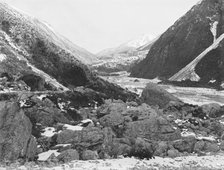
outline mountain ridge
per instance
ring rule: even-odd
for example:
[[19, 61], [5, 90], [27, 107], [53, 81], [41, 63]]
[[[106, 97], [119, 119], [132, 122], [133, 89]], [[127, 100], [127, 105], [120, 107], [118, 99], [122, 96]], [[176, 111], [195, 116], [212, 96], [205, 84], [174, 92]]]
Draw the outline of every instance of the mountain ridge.
[[[177, 73], [186, 66], [210, 46], [214, 41], [214, 37], [218, 37], [224, 32], [223, 28], [223, 5], [223, 0], [204, 0], [199, 2], [195, 5], [184, 15], [179, 19], [163, 33], [160, 37], [153, 45], [146, 58], [132, 68], [131, 76], [136, 77], [147, 78], [152, 79], [156, 77], [160, 77], [161, 79], [168, 80], [168, 79], [173, 80], [171, 77]], [[221, 84], [223, 80], [223, 60], [221, 56], [222, 52], [221, 48], [223, 45], [223, 41], [220, 41], [217, 48], [213, 49], [208, 53], [203, 58], [195, 67], [195, 72], [200, 78], [199, 83], [205, 84], [209, 84], [210, 80], [215, 79], [217, 84]], [[189, 76], [186, 75], [186, 80], [190, 80]], [[214, 23], [217, 21], [216, 25]], [[196, 74], [191, 74], [194, 76]], [[215, 31], [217, 28], [217, 32]]]
[[[16, 8], [12, 6], [12, 7], [5, 3], [0, 1], [1, 10], [2, 16], [7, 15], [9, 15], [14, 16], [15, 19], [20, 20], [26, 24], [28, 24], [32, 29], [33, 25], [34, 25], [38, 27], [39, 29], [38, 31], [42, 33], [44, 37], [49, 37], [53, 38], [56, 43], [61, 46], [65, 49], [69, 51], [81, 61], [86, 64], [91, 64], [97, 60], [96, 56], [93, 54], [92, 54], [83, 48], [80, 47], [76, 45], [63, 36], [56, 32], [48, 23], [44, 21], [40, 21], [40, 20], [32, 16], [31, 16], [25, 12]], [[78, 55], [86, 56], [85, 57], [85, 59], [82, 58]], [[79, 55], [75, 54], [74, 52], [79, 53]], [[93, 59], [90, 58], [92, 57]], [[18, 9], [18, 13], [17, 11]]]

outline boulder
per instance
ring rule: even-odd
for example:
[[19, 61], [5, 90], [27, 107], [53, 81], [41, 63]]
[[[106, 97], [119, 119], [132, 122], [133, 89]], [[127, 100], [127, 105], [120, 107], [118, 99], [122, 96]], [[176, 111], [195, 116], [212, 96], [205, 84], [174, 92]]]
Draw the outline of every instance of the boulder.
[[186, 137], [182, 139], [174, 141], [173, 143], [173, 147], [179, 151], [180, 152], [185, 152], [192, 153], [194, 149], [194, 146], [196, 142], [196, 139], [194, 137], [190, 136], [188, 137]]
[[116, 138], [116, 135], [113, 130], [109, 127], [105, 127], [103, 130], [104, 138], [104, 145], [107, 146], [111, 143], [112, 143], [113, 139]]
[[129, 137], [135, 138], [140, 137], [145, 138], [149, 140], [153, 140], [157, 141], [158, 140], [171, 141], [175, 140], [180, 139], [181, 135], [180, 136], [180, 132], [178, 129], [174, 129], [173, 127], [165, 118], [157, 116], [153, 116], [148, 119], [144, 120], [131, 122], [127, 123], [125, 129], [124, 136]]
[[114, 144], [114, 140], [116, 137], [116, 135], [113, 130], [109, 127], [105, 127], [103, 130], [104, 135], [104, 139], [102, 147], [101, 146], [100, 152], [99, 154], [100, 158], [104, 159], [106, 154], [110, 154], [108, 155], [112, 156], [117, 154], [113, 154], [112, 149], [114, 148], [118, 148], [113, 146], [115, 146]]
[[134, 144], [134, 141], [132, 144], [129, 138], [113, 138], [112, 142], [107, 145], [105, 145], [107, 143], [104, 143], [104, 145], [108, 154], [109, 156], [113, 158], [117, 158], [120, 155], [128, 156], [129, 155]]
[[110, 127], [115, 128], [113, 127], [118, 127], [118, 126], [123, 124], [125, 119], [124, 118], [120, 113], [113, 113], [106, 115], [99, 119], [100, 124], [104, 127]]
[[64, 163], [69, 162], [75, 160], [79, 160], [79, 154], [76, 150], [72, 149], [67, 149], [69, 150], [66, 150], [61, 153], [59, 153], [61, 154], [57, 156], [58, 161], [60, 161]]
[[102, 130], [96, 127], [89, 127], [82, 130], [81, 136], [81, 140], [80, 140], [82, 145], [89, 148], [92, 147], [99, 145], [101, 145], [103, 143], [104, 139], [104, 134]]
[[224, 142], [223, 140], [220, 144], [219, 148], [223, 151], [224, 151]]
[[121, 113], [127, 109], [127, 105], [123, 102], [119, 100], [106, 100], [104, 105], [100, 106], [97, 110], [97, 117], [100, 118], [108, 114], [119, 113]]
[[24, 113], [15, 102], [0, 102], [0, 160], [9, 160], [13, 161], [19, 158], [19, 157], [23, 157], [29, 159], [33, 159], [35, 154], [36, 146], [34, 138], [31, 135], [32, 129], [32, 125], [30, 121], [25, 115]]
[[39, 96], [35, 95], [33, 96], [27, 95], [29, 96], [21, 96], [22, 100], [19, 101], [26, 101], [35, 103], [36, 104], [31, 107], [25, 108], [23, 108], [25, 112], [26, 116], [28, 116], [33, 124], [38, 123], [39, 123], [43, 126], [47, 126], [52, 127], [54, 124], [59, 123], [68, 123], [71, 121], [64, 115], [67, 115], [58, 108], [56, 106], [52, 101], [47, 98], [46, 98], [42, 100], [38, 99]]
[[180, 154], [178, 150], [176, 149], [171, 149], [167, 151], [168, 158], [169, 157], [174, 158], [180, 156]]
[[219, 151], [220, 150], [218, 144], [214, 142], [212, 142], [206, 141], [205, 144], [205, 148], [204, 148], [206, 152], [214, 152], [215, 153]]
[[157, 106], [157, 104], [160, 108], [164, 108], [170, 101], [180, 101], [179, 99], [175, 97], [171, 94], [162, 88], [157, 85], [153, 83], [148, 83], [146, 87], [143, 91], [141, 97], [142, 102], [147, 103], [147, 104]]
[[163, 113], [168, 116], [170, 115], [174, 117], [174, 118], [185, 119], [194, 117], [194, 118], [207, 119], [207, 118], [206, 114], [202, 111], [201, 107], [192, 105], [190, 104], [185, 103], [178, 101], [172, 101], [163, 109]]
[[211, 121], [207, 124], [209, 125], [207, 128], [211, 134], [214, 134], [221, 137], [224, 131], [224, 125], [217, 121]]
[[165, 157], [167, 155], [167, 151], [169, 147], [168, 146], [167, 142], [163, 141], [162, 141], [157, 144], [159, 145], [156, 145], [154, 155], [156, 156]]
[[223, 111], [221, 114], [220, 110], [221, 112], [221, 107], [220, 105], [215, 103], [210, 103], [212, 104], [205, 104], [201, 106], [202, 110], [208, 117], [212, 118], [216, 118], [222, 116], [224, 113]]
[[104, 127], [111, 127], [116, 134], [117, 137], [121, 137], [123, 135], [124, 129], [124, 122], [128, 120], [119, 113], [112, 113], [107, 115], [106, 115], [99, 119], [100, 125], [102, 125]]
[[153, 156], [153, 152], [154, 152], [152, 144], [141, 138], [137, 138], [135, 141], [134, 145], [132, 145], [132, 147], [131, 151], [128, 156], [132, 157], [130, 156], [132, 156], [142, 159], [146, 158], [147, 159], [151, 159]]
[[80, 131], [66, 130], [65, 130], [58, 134], [57, 139], [57, 143], [60, 144], [72, 144], [73, 148], [79, 147], [86, 148], [97, 147], [97, 146], [102, 144], [104, 140], [104, 134], [102, 130], [98, 128], [94, 127], [87, 127]]
[[202, 140], [197, 142], [196, 141], [194, 148], [194, 152], [198, 153], [202, 153], [200, 152], [203, 151], [205, 146], [205, 142]]
[[80, 141], [80, 137], [82, 132], [81, 131], [65, 130], [61, 131], [63, 132], [58, 133], [57, 138], [57, 143], [60, 144], [66, 144], [74, 142], [76, 143]]
[[83, 151], [82, 155], [82, 159], [85, 160], [97, 160], [99, 157], [97, 151], [96, 151], [87, 150]]
[[45, 87], [45, 82], [44, 78], [41, 77], [34, 74], [29, 74], [21, 76], [18, 80], [21, 80], [25, 82], [31, 89], [31, 91], [42, 91], [46, 90]]
[[26, 158], [29, 160], [34, 160], [36, 156], [37, 150], [37, 141], [35, 137], [31, 136], [28, 142], [28, 143], [26, 151]]
[[132, 119], [132, 121], [143, 120], [147, 119], [153, 116], [156, 116], [158, 114], [158, 110], [153, 109], [153, 108], [148, 105], [144, 103], [139, 106], [137, 107], [128, 107], [124, 112], [123, 110], [122, 115], [131, 117]]

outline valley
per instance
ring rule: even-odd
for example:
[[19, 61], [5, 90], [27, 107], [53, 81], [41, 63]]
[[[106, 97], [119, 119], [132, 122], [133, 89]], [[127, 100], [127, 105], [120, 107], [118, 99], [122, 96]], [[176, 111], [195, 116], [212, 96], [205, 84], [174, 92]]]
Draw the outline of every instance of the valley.
[[[224, 105], [224, 90], [218, 90], [209, 88], [191, 87], [183, 87], [171, 85], [159, 84], [158, 85], [183, 101], [183, 102], [195, 105], [200, 105], [212, 103], [216, 103], [222, 105]], [[145, 79], [139, 78], [129, 77], [130, 73], [124, 72], [117, 72], [113, 74], [119, 76], [101, 76], [101, 77], [110, 82], [116, 83], [117, 84], [124, 88], [126, 88], [131, 91], [140, 95], [145, 87], [146, 87], [147, 83], [151, 82], [156, 83], [160, 83], [160, 80], [155, 78], [156, 79]]]
[[0, 1], [0, 170], [13, 169], [56, 169], [97, 169], [101, 170], [112, 169], [118, 170], [175, 169], [179, 170], [192, 169], [218, 169], [223, 168], [224, 144], [224, 70], [223, 47], [224, 29], [223, 24], [224, 0], [203, 0], [194, 6], [163, 33], [159, 37], [146, 34], [112, 48], [106, 49], [94, 54], [75, 44], [58, 33], [45, 22], [20, 11]]

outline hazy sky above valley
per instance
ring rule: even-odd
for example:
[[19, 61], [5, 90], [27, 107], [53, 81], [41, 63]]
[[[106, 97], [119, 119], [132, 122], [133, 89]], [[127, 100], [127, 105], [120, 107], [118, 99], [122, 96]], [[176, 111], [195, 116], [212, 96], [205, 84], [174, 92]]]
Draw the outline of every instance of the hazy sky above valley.
[[115, 47], [122, 43], [135, 38], [143, 34], [159, 35], [163, 32], [185, 13], [195, 4], [200, 0], [1, 0], [3, 1], [49, 23], [56, 31], [68, 38], [76, 44], [94, 53], [98, 52], [106, 48]]

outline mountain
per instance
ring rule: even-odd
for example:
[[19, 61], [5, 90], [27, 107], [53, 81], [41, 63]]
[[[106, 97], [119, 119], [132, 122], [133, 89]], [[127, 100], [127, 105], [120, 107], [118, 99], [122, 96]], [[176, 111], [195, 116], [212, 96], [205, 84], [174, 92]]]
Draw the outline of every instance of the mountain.
[[224, 68], [223, 47], [224, 43], [223, 41], [224, 25], [223, 23], [224, 19], [223, 15], [224, 9], [224, 0], [204, 0], [199, 2], [194, 6], [183, 16], [178, 20], [165, 32], [158, 39], [152, 46], [146, 58], [132, 68], [131, 72], [131, 76], [135, 77], [139, 77], [153, 79], [151, 78], [159, 77], [166, 80], [180, 82], [186, 81], [195, 82], [199, 84], [209, 84], [214, 83], [221, 86], [224, 79]]
[[[99, 92], [103, 92], [107, 98], [119, 96], [125, 100], [129, 92], [126, 92], [121, 88], [113, 84], [111, 84], [99, 78], [94, 74], [91, 71], [87, 65], [90, 65], [99, 61], [96, 57], [82, 48], [74, 44], [62, 36], [58, 34], [50, 27], [46, 23], [42, 22], [37, 19], [26, 14], [18, 11], [4, 3], [0, 3], [0, 72], [0, 78], [7, 78], [8, 81], [12, 80], [14, 88], [8, 87], [14, 90], [21, 90], [20, 86], [25, 83], [32, 91], [57, 90], [67, 91], [74, 88], [74, 87], [81, 86], [95, 90]], [[22, 87], [23, 90], [26, 87]], [[124, 93], [121, 96], [120, 93]], [[19, 85], [18, 83], [23, 83]]]
[[129, 41], [118, 46], [118, 47], [106, 49], [101, 51], [102, 52], [97, 53], [96, 55], [100, 57], [98, 58], [103, 58], [107, 56], [113, 55], [121, 53], [126, 53], [130, 51], [133, 51], [142, 46], [143, 46], [148, 43], [152, 41], [155, 37], [153, 35], [149, 34], [145, 34], [145, 35], [140, 36], [135, 39]]
[[[38, 28], [38, 33], [43, 34], [41, 35], [49, 40], [47, 41], [51, 41], [53, 40], [56, 45], [60, 46], [64, 49], [71, 53], [76, 58], [82, 62], [82, 63], [87, 64], [97, 63], [98, 61], [96, 56], [83, 48], [76, 45], [63, 36], [58, 33], [47, 23], [43, 21], [41, 21], [33, 17], [32, 17], [24, 12], [11, 6], [10, 7], [7, 5], [2, 3], [2, 8], [3, 6], [7, 9], [4, 10], [7, 11], [10, 16], [14, 15], [15, 18], [18, 22], [19, 20], [22, 22], [21, 25], [27, 24], [27, 26], [31, 26], [31, 28], [29, 29], [35, 28], [33, 27]], [[2, 10], [1, 10], [2, 12], [4, 11]]]
[[105, 72], [128, 71], [133, 64], [137, 62], [138, 62], [144, 58], [150, 49], [150, 45], [154, 43], [155, 37], [149, 34], [145, 34], [145, 35], [139, 37], [122, 44], [117, 47], [114, 48], [106, 49], [96, 54], [101, 61], [93, 66], [96, 70], [104, 72]]

